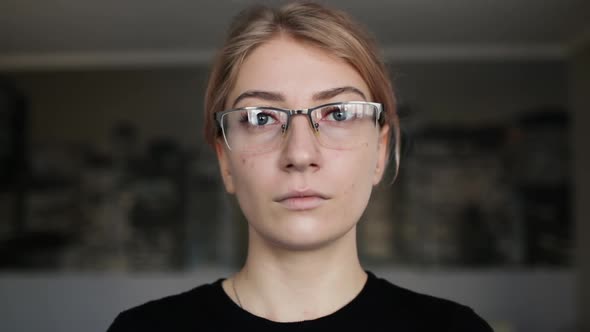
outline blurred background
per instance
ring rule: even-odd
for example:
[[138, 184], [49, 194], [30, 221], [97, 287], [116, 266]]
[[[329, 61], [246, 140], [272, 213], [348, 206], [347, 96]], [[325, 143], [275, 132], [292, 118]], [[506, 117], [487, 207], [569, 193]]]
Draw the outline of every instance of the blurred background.
[[[187, 1], [61, 1], [3, 0], [0, 4], [0, 331], [104, 331], [120, 310], [227, 276], [240, 267], [246, 253], [246, 224], [233, 198], [224, 193], [213, 152], [202, 140], [203, 96], [211, 58], [221, 44], [230, 18], [255, 0]], [[418, 291], [449, 298], [471, 306], [499, 332], [590, 331], [590, 241], [588, 196], [590, 160], [587, 151], [590, 97], [590, 4], [587, 0], [439, 1], [430, 0], [368, 1], [322, 1], [346, 10], [365, 25], [379, 41], [396, 86], [405, 141], [400, 173], [396, 183], [379, 185], [359, 227], [359, 248], [365, 267], [397, 284]]]

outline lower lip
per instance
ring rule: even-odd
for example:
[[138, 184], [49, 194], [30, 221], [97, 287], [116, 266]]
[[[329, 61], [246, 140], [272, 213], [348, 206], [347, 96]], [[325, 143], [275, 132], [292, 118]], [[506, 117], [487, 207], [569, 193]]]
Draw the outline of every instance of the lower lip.
[[283, 206], [290, 210], [297, 210], [297, 211], [313, 209], [319, 207], [323, 203], [324, 199], [320, 197], [316, 196], [308, 196], [304, 197], [296, 197], [285, 199], [279, 202]]

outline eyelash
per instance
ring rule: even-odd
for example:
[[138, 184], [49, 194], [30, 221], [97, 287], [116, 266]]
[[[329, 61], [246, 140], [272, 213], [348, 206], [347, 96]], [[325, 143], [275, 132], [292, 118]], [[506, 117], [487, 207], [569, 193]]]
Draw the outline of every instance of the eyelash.
[[[239, 124], [240, 123], [249, 123], [249, 120], [247, 112], [243, 112], [240, 116]], [[263, 114], [267, 116], [268, 116], [274, 120], [278, 122], [278, 121], [275, 117], [274, 118], [270, 112], [261, 112], [258, 114]]]

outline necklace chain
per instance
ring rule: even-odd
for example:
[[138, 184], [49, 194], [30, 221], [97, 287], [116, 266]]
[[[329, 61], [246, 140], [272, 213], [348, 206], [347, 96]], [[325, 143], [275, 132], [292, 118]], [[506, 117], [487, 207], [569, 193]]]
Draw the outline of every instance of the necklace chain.
[[236, 289], [235, 282], [236, 278], [234, 277], [232, 280], [232, 287], [238, 303], [239, 307], [243, 309], [243, 307], [239, 297], [238, 293]]

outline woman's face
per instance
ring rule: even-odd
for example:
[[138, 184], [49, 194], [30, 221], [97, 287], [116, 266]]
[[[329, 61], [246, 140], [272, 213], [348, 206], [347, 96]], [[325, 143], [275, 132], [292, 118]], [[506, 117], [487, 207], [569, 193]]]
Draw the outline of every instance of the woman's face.
[[[327, 245], [341, 238], [354, 228], [367, 205], [373, 185], [380, 181], [386, 162], [387, 127], [375, 126], [355, 148], [345, 150], [330, 149], [320, 145], [306, 116], [294, 116], [280, 148], [264, 153], [242, 153], [228, 149], [221, 138], [217, 142], [217, 151], [223, 180], [227, 191], [236, 195], [240, 206], [249, 223], [250, 240], [259, 239], [271, 245], [291, 250], [309, 250]], [[366, 84], [356, 70], [347, 63], [316, 47], [282, 36], [273, 39], [255, 49], [246, 59], [240, 68], [236, 82], [228, 97], [226, 109], [250, 106], [271, 106], [289, 109], [305, 109], [326, 103], [348, 101], [370, 100], [371, 94]]]

